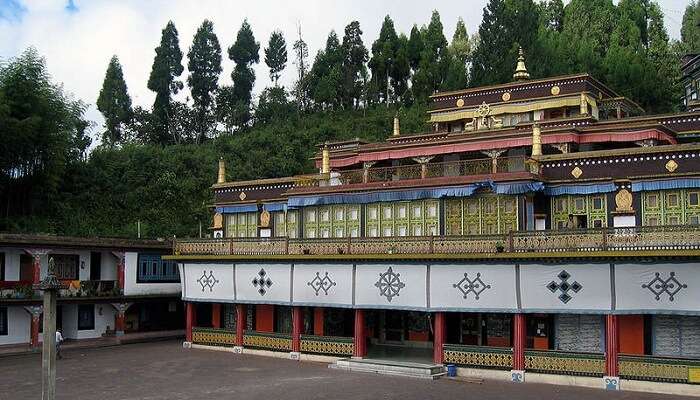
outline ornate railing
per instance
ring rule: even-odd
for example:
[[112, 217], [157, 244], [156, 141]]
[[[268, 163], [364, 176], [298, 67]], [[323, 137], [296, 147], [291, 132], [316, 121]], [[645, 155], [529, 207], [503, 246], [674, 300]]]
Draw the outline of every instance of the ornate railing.
[[421, 164], [415, 164], [387, 167], [339, 171], [339, 179], [344, 184], [352, 184], [397, 181], [413, 179], [478, 175], [507, 172], [521, 172], [526, 171], [525, 157], [520, 156], [516, 157], [501, 157], [494, 159], [490, 158]]
[[246, 347], [277, 351], [291, 351], [292, 347], [292, 342], [291, 335], [287, 334], [250, 331], [245, 331], [243, 339], [243, 345]]
[[581, 353], [554, 351], [525, 350], [525, 367], [527, 371], [569, 375], [588, 376], [603, 377], [605, 369], [605, 356], [601, 353]]
[[379, 254], [487, 254], [501, 252], [519, 253], [532, 252], [577, 252], [659, 250], [700, 250], [700, 226], [688, 225], [686, 226], [660, 226], [621, 228], [602, 228], [532, 231], [514, 231], [507, 234], [486, 235], [394, 237], [331, 238], [326, 239], [248, 238], [178, 240], [174, 241], [173, 255], [325, 255], [348, 254], [360, 255]]
[[354, 345], [352, 337], [321, 336], [305, 335], [301, 335], [301, 353], [308, 353], [323, 354], [345, 356], [352, 356], [354, 352]]
[[647, 356], [619, 355], [619, 373], [621, 378], [629, 379], [681, 383], [700, 383], [700, 360], [681, 359]]
[[215, 346], [231, 347], [235, 345], [236, 332], [232, 330], [210, 328], [194, 327], [192, 329], [192, 343], [197, 344]]
[[447, 364], [453, 364], [461, 366], [470, 367], [498, 369], [508, 370], [512, 369], [513, 352], [511, 348], [464, 345], [446, 344], [443, 347], [444, 361]]

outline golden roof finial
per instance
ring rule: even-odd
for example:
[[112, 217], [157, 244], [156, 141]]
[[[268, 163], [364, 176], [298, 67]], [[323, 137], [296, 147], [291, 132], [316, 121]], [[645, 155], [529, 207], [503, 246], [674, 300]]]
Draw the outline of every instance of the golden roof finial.
[[322, 151], [322, 160], [321, 173], [325, 174], [330, 173], [330, 150], [327, 143], [325, 143], [323, 148]]
[[530, 79], [530, 76], [525, 65], [525, 61], [524, 54], [522, 47], [519, 47], [519, 54], [516, 69], [513, 75], [513, 79], [517, 81]]
[[225, 171], [225, 162], [222, 156], [219, 160], [218, 169], [218, 175], [217, 184], [221, 184], [226, 182]]
[[393, 136], [400, 136], [400, 125], [398, 115], [398, 113], [397, 113], [394, 118], [393, 123]]

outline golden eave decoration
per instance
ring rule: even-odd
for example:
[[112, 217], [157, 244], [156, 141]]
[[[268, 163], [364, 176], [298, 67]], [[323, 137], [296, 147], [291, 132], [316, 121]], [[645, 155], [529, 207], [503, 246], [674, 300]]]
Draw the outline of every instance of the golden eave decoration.
[[578, 179], [583, 173], [583, 171], [577, 166], [571, 171], [571, 175], [575, 178]]
[[676, 171], [679, 165], [678, 164], [674, 159], [670, 160], [665, 164], [665, 168], [666, 168], [668, 172], [672, 173]]
[[464, 103], [465, 105], [464, 99], [461, 98], [457, 100], [456, 105], [456, 106], [460, 108], [464, 106]]
[[239, 199], [242, 201], [246, 199], [247, 196], [245, 192], [241, 192], [239, 195]]

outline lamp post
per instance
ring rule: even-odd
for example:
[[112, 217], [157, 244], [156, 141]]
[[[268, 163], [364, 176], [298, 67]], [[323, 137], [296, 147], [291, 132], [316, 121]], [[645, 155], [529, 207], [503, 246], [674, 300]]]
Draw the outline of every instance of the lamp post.
[[42, 362], [42, 400], [55, 400], [56, 368], [56, 306], [58, 291], [66, 286], [57, 279], [55, 272], [55, 263], [52, 256], [48, 262], [48, 273], [44, 280], [34, 286], [35, 290], [39, 290], [43, 291], [43, 339]]

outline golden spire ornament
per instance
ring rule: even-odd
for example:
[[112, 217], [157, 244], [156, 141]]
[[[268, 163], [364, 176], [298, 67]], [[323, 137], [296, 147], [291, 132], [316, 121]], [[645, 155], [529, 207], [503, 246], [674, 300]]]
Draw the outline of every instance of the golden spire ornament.
[[530, 78], [530, 74], [529, 74], [525, 65], [525, 61], [524, 54], [522, 47], [519, 47], [519, 54], [516, 69], [513, 75], [513, 79], [516, 81], [526, 80]]

